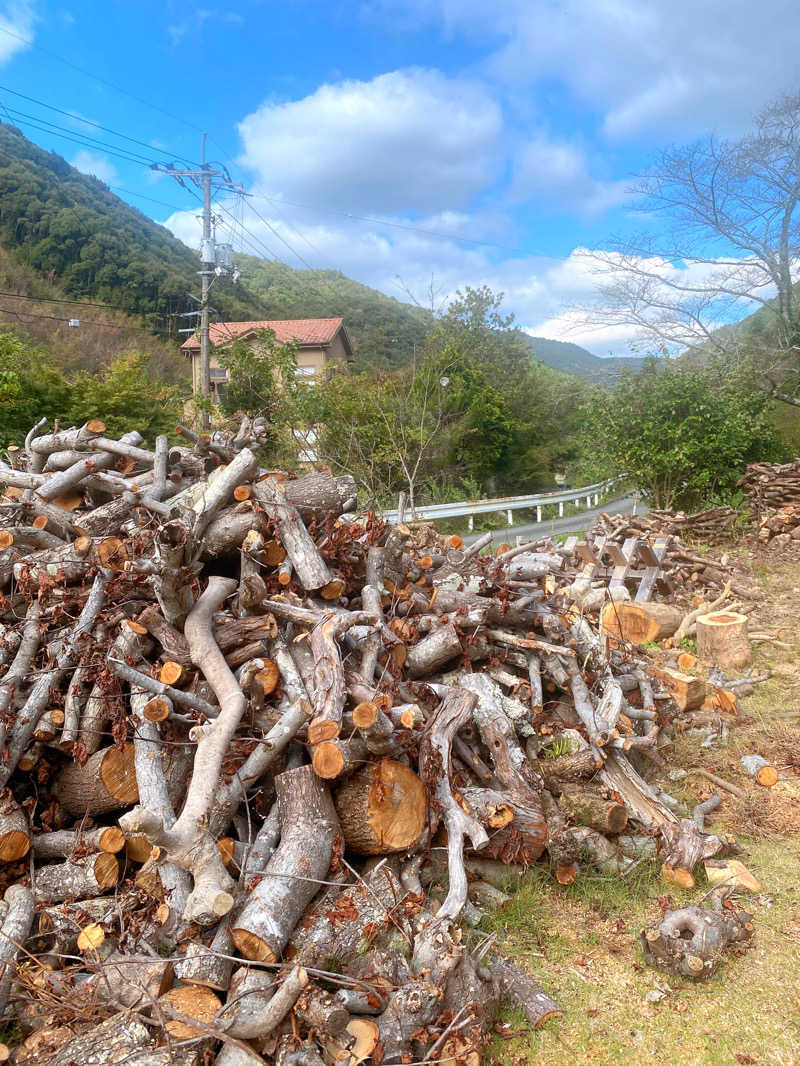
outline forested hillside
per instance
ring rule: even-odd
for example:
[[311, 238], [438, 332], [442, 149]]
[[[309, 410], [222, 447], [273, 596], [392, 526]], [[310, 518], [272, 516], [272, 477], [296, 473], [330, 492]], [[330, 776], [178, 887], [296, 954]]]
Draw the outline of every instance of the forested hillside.
[[[24, 295], [53, 296], [50, 287], [56, 285], [60, 295], [97, 300], [141, 318], [149, 330], [163, 338], [177, 340], [175, 315], [189, 308], [186, 293], [197, 289], [198, 255], [165, 229], [112, 193], [103, 183], [76, 170], [58, 154], [42, 150], [12, 126], [0, 123], [0, 243], [7, 253], [3, 267], [5, 283]], [[233, 320], [343, 316], [354, 345], [357, 367], [389, 369], [408, 365], [420, 351], [433, 324], [431, 312], [385, 295], [332, 270], [297, 270], [285, 264], [242, 254], [235, 256], [243, 274], [237, 285], [227, 280], [214, 287], [214, 304], [222, 316]], [[564, 372], [585, 375], [599, 382], [615, 377], [619, 369], [578, 346], [522, 335], [536, 359]], [[33, 328], [34, 318], [22, 319], [27, 330], [41, 340], [55, 329]], [[3, 312], [0, 302], [0, 319], [14, 318]]]
[[[0, 124], [0, 242], [21, 260], [43, 276], [58, 281], [68, 295], [101, 300], [109, 305], [147, 318], [154, 328], [166, 325], [168, 315], [187, 309], [186, 291], [197, 288], [198, 256], [170, 233], [113, 194], [100, 180], [81, 174], [57, 154], [41, 150], [12, 126]], [[232, 318], [258, 317], [259, 306], [245, 288], [226, 284], [215, 291], [215, 306]]]

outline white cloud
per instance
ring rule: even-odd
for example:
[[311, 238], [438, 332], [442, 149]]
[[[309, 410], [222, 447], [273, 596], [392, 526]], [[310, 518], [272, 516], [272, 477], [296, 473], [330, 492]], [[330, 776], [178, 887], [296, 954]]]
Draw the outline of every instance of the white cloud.
[[30, 0], [12, 0], [0, 8], [0, 65], [9, 61], [14, 55], [28, 47], [33, 35], [34, 27], [37, 20], [34, 3]]
[[91, 175], [108, 184], [115, 182], [118, 178], [116, 170], [108, 158], [103, 155], [98, 155], [86, 150], [82, 149], [71, 159], [71, 165], [83, 173]]
[[418, 20], [436, 18], [448, 36], [458, 32], [493, 49], [485, 68], [500, 80], [522, 86], [553, 79], [600, 114], [605, 133], [618, 138], [643, 135], [684, 136], [712, 127], [735, 132], [749, 125], [753, 111], [782, 93], [797, 91], [797, 40], [800, 33], [800, 6], [793, 0], [762, 0], [757, 9], [741, 0], [576, 0], [572, 4], [549, 0], [500, 0], [490, 6], [479, 0], [381, 0], [384, 18], [387, 8], [417, 15]]
[[240, 162], [257, 174], [256, 186], [263, 192], [343, 210], [358, 208], [361, 212], [426, 211], [463, 207], [497, 178], [503, 121], [500, 109], [487, 89], [472, 80], [449, 78], [434, 70], [411, 69], [383, 74], [370, 81], [346, 81], [335, 85], [325, 84], [301, 101], [267, 102], [238, 125], [245, 149]]
[[586, 215], [598, 215], [629, 200], [628, 183], [624, 181], [601, 181], [590, 174], [586, 157], [577, 145], [566, 141], [551, 140], [543, 135], [536, 135], [521, 148], [516, 157], [510, 193], [513, 200], [541, 199], [563, 208], [575, 209]]

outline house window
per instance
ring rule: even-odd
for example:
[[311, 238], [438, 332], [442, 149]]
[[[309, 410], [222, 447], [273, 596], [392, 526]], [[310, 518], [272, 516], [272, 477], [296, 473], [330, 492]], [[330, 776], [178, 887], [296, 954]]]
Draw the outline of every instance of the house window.
[[211, 368], [209, 372], [211, 382], [222, 382], [227, 381], [227, 371], [223, 368]]
[[316, 368], [313, 366], [296, 366], [296, 378], [301, 379], [299, 378], [305, 379], [307, 384], [313, 384], [316, 374]]

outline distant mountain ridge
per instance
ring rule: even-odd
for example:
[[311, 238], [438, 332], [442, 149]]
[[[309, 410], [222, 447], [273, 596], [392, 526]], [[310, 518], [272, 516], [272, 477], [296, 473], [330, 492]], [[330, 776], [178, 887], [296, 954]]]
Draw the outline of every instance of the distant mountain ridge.
[[[131, 324], [143, 320], [177, 350], [177, 325], [187, 321], [176, 316], [191, 308], [186, 293], [198, 290], [199, 256], [167, 230], [112, 193], [105, 184], [76, 170], [56, 153], [42, 150], [13, 126], [0, 122], [0, 244], [7, 253], [3, 277], [20, 293], [39, 297], [45, 310], [49, 286], [58, 286], [59, 293], [78, 299], [94, 298], [131, 317]], [[239, 254], [235, 257], [243, 275], [238, 286], [228, 281], [215, 285], [213, 301], [221, 318], [235, 321], [311, 317], [343, 317], [354, 345], [357, 368], [393, 368], [408, 364], [422, 349], [434, 319], [428, 310], [395, 299], [332, 270], [299, 270], [279, 262]], [[533, 358], [563, 373], [587, 377], [601, 385], [615, 380], [623, 366], [635, 369], [641, 360], [601, 359], [576, 344], [522, 335], [530, 345]], [[0, 314], [0, 321], [18, 322], [17, 318]], [[12, 258], [20, 265], [15, 279]]]
[[598, 384], [605, 384], [615, 381], [624, 370], [639, 371], [644, 360], [640, 357], [628, 357], [608, 358], [598, 357], [578, 344], [533, 336], [529, 336], [534, 358], [557, 370], [570, 374], [588, 377]]

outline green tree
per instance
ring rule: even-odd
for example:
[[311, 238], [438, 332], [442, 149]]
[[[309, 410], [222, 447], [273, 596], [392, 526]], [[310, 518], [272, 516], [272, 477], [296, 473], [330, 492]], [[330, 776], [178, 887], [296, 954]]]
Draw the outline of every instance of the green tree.
[[71, 387], [43, 349], [27, 344], [13, 332], [0, 332], [0, 444], [21, 443], [31, 426], [44, 416], [50, 419], [67, 417], [71, 404]]
[[217, 352], [217, 359], [228, 375], [228, 381], [223, 390], [220, 406], [223, 415], [233, 416], [242, 412], [250, 416], [263, 418], [268, 428], [268, 440], [264, 446], [265, 456], [271, 460], [290, 461], [298, 450], [291, 430], [305, 421], [302, 397], [311, 386], [298, 379], [296, 357], [298, 347], [296, 343], [278, 344], [273, 330], [266, 329], [247, 339], [237, 338]]
[[647, 492], [655, 508], [694, 508], [732, 491], [748, 462], [781, 457], [780, 439], [767, 418], [767, 397], [750, 386], [746, 378], [728, 372], [724, 367], [687, 365], [682, 362], [648, 358], [639, 374], [624, 374], [614, 390], [599, 392], [584, 410], [590, 446], [620, 473], [628, 474]]
[[181, 395], [179, 389], [153, 377], [150, 372], [150, 356], [133, 351], [120, 356], [97, 376], [84, 371], [77, 374], [72, 387], [69, 419], [76, 424], [81, 424], [91, 418], [98, 418], [105, 422], [110, 436], [118, 436], [133, 429], [138, 430], [151, 443], [158, 434], [173, 432], [181, 416]]

